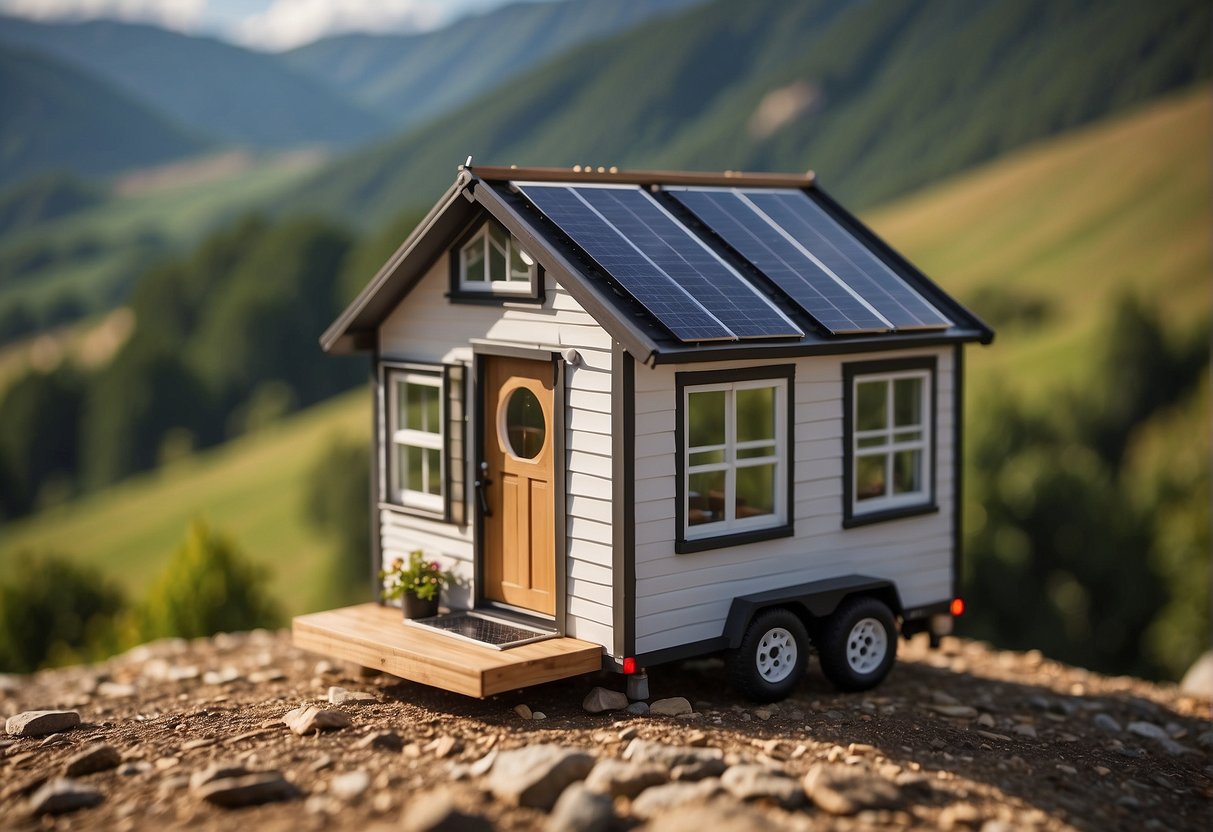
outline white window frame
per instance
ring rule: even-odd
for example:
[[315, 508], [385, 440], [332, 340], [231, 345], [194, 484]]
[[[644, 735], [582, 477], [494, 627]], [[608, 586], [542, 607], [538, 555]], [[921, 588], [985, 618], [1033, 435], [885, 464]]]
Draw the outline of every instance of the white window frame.
[[[389, 417], [388, 428], [389, 451], [388, 457], [390, 501], [399, 505], [439, 514], [444, 513], [447, 487], [446, 430], [446, 406], [443, 374], [396, 370], [388, 374]], [[403, 427], [400, 405], [399, 385], [411, 385], [431, 387], [437, 390], [439, 409], [437, 433]], [[412, 447], [439, 451], [438, 494], [408, 489], [406, 485], [409, 478], [401, 466], [399, 448]], [[423, 481], [430, 482], [435, 473], [429, 470], [428, 454], [422, 453]]]
[[[683, 427], [684, 447], [680, 449], [682, 472], [682, 533], [685, 540], [694, 541], [785, 526], [788, 522], [788, 479], [790, 475], [787, 450], [788, 382], [786, 378], [760, 378], [751, 380], [684, 386], [683, 391]], [[736, 437], [736, 391], [761, 388], [774, 388], [774, 451], [769, 455], [738, 460], [737, 451], [771, 445], [772, 441], [764, 439], [737, 443]], [[736, 469], [775, 463], [774, 510], [773, 514], [737, 519], [736, 514]], [[720, 445], [690, 447], [691, 395], [695, 393], [726, 391], [725, 443]], [[690, 521], [690, 477], [695, 473], [725, 471], [724, 520], [692, 525]], [[690, 465], [691, 453], [721, 450], [725, 452], [724, 462]]]
[[[930, 505], [933, 497], [932, 443], [934, 434], [932, 372], [924, 368], [890, 372], [856, 373], [852, 378], [851, 401], [851, 429], [850, 466], [851, 492], [849, 496], [852, 516], [859, 517], [896, 510]], [[887, 385], [885, 428], [859, 431], [859, 386], [867, 383], [883, 383]], [[910, 378], [920, 379], [922, 398], [919, 404], [920, 422], [916, 425], [898, 427], [894, 425], [894, 381]], [[896, 452], [915, 450], [921, 453], [922, 477], [917, 491], [893, 494], [893, 465]], [[860, 500], [858, 496], [859, 484], [858, 469], [860, 457], [885, 456], [885, 496]], [[915, 440], [898, 440], [895, 434], [916, 430], [920, 432], [922, 438]], [[860, 447], [860, 440], [882, 438], [882, 444]]]
[[[491, 221], [487, 221], [458, 249], [458, 287], [460, 292], [470, 294], [497, 295], [530, 295], [534, 293], [537, 265], [532, 256], [521, 247], [515, 237], [502, 227], [494, 226], [506, 236], [506, 246], [504, 252], [506, 280], [492, 280], [489, 266], [491, 253], [495, 244], [490, 234]], [[468, 280], [468, 253], [477, 247], [481, 248], [483, 280]], [[512, 262], [515, 251], [528, 267], [527, 278], [523, 280], [512, 278]]]

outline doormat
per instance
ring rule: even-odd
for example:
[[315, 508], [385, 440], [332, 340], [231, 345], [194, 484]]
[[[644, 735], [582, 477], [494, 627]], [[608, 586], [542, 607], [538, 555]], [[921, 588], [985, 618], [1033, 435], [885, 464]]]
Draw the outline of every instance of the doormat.
[[500, 650], [555, 637], [558, 633], [492, 618], [479, 612], [461, 611], [428, 618], [407, 620], [408, 624], [435, 629], [444, 634]]

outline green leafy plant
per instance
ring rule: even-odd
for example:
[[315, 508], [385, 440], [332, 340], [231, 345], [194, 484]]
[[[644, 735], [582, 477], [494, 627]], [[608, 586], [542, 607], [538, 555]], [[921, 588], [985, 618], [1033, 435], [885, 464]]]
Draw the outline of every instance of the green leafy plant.
[[384, 600], [401, 599], [406, 593], [422, 600], [434, 600], [443, 588], [454, 582], [454, 574], [447, 570], [443, 570], [437, 561], [426, 561], [421, 551], [413, 551], [409, 556], [407, 563], [401, 558], [394, 559], [389, 568], [379, 572], [379, 576], [383, 582], [382, 596]]

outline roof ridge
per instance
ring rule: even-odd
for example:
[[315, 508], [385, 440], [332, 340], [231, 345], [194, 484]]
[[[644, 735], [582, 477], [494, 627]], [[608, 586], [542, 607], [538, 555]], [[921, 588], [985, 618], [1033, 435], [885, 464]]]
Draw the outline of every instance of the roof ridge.
[[570, 168], [544, 167], [460, 165], [458, 170], [470, 173], [478, 178], [489, 181], [527, 180], [531, 181], [564, 182], [617, 183], [643, 185], [693, 185], [758, 187], [806, 188], [814, 185], [816, 177], [814, 172], [795, 173], [727, 171], [715, 172], [657, 170], [622, 170], [615, 166], [604, 166], [576, 165]]

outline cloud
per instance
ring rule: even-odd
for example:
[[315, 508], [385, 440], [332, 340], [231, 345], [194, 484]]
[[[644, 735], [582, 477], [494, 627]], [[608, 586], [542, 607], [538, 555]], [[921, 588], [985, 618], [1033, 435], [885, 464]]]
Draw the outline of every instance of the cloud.
[[266, 10], [248, 16], [235, 26], [231, 34], [234, 39], [249, 46], [273, 50], [286, 49], [309, 42], [326, 35], [354, 31], [370, 32], [427, 30], [447, 21], [453, 12], [470, 4], [436, 0], [274, 0]]
[[183, 32], [197, 31], [202, 22], [207, 8], [207, 0], [7, 0], [2, 4], [4, 12], [18, 16], [40, 20], [72, 20], [105, 18], [148, 23]]

